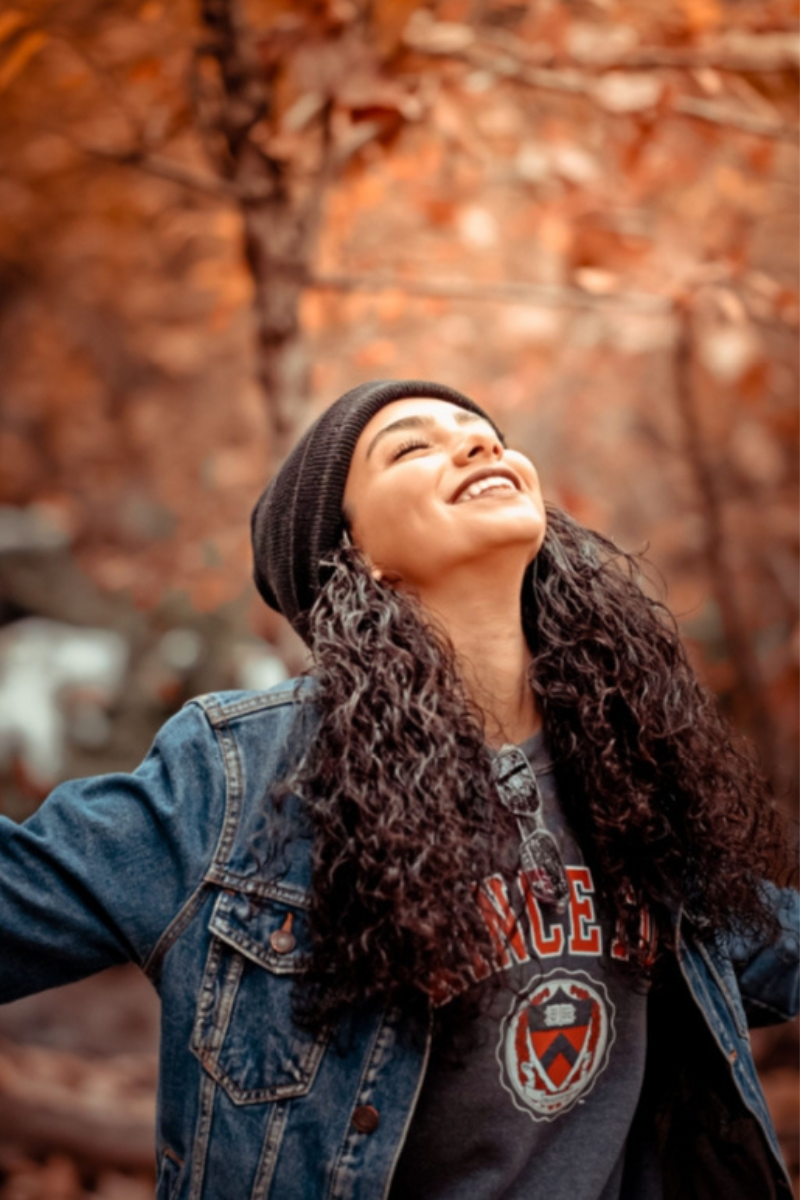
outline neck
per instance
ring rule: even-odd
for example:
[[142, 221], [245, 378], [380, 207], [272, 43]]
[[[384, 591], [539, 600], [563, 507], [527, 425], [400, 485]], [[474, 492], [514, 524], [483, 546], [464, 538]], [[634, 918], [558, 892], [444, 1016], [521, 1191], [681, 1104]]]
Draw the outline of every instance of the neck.
[[529, 681], [532, 659], [522, 627], [520, 597], [524, 564], [504, 569], [502, 564], [488, 564], [484, 559], [471, 569], [468, 565], [419, 597], [423, 605], [446, 631], [453, 646], [469, 695], [484, 714], [487, 743], [495, 747], [520, 743], [541, 727], [541, 720]]

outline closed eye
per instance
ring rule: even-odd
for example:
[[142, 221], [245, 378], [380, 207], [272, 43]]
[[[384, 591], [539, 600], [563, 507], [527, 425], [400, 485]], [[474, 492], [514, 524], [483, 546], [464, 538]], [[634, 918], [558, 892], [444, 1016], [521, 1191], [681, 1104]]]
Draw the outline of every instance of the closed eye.
[[428, 449], [429, 443], [421, 440], [412, 438], [400, 443], [396, 448], [391, 457], [392, 462], [396, 461], [408, 453], [416, 449]]

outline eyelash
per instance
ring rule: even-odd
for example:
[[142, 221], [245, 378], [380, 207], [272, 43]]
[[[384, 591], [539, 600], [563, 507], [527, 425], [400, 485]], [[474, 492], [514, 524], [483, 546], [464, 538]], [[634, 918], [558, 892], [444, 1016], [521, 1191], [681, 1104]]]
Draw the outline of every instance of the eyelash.
[[405, 454], [415, 449], [423, 449], [428, 447], [428, 443], [415, 439], [409, 439], [398, 446], [392, 456], [392, 461], [396, 461]]

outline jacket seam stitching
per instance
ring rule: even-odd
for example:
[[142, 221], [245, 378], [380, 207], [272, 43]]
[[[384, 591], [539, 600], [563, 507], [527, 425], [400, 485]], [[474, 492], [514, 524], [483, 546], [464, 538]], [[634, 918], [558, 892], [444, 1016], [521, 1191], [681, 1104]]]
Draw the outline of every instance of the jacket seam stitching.
[[307, 890], [292, 884], [275, 883], [257, 878], [246, 877], [221, 863], [211, 862], [205, 876], [205, 882], [224, 888], [232, 888], [236, 891], [245, 894], [273, 900], [304, 910], [310, 908], [311, 900]]
[[[225, 840], [228, 827], [231, 822], [235, 823], [238, 813], [231, 798], [231, 791], [227, 756], [220, 737], [215, 732], [215, 740], [222, 762], [225, 779], [225, 805], [220, 832], [211, 859], [198, 884], [162, 933], [143, 967], [146, 973], [151, 977], [165, 955], [185, 929], [194, 915], [199, 897], [206, 887], [206, 874], [215, 861]], [[204, 715], [210, 728], [214, 728], [208, 718], [204, 708], [199, 706]], [[232, 832], [228, 840], [232, 840]]]
[[213, 725], [219, 746], [225, 773], [226, 793], [225, 815], [216, 846], [205, 873], [226, 860], [232, 847], [240, 814], [242, 794], [241, 782], [242, 778], [240, 762], [233, 734], [227, 719], [222, 713], [219, 725]]
[[[377, 1049], [382, 1037], [385, 1027], [390, 1024], [388, 1010], [384, 1009], [369, 1045], [369, 1049], [363, 1060], [363, 1065], [354, 1094], [356, 1105], [360, 1103]], [[326, 1192], [325, 1200], [335, 1200], [340, 1181], [340, 1177], [343, 1170], [343, 1159], [346, 1147], [354, 1141], [351, 1126], [349, 1122], [347, 1129], [331, 1166], [329, 1186]]]
[[204, 878], [194, 890], [162, 934], [152, 952], [143, 964], [142, 969], [152, 980], [156, 979], [162, 963], [168, 952], [190, 924], [198, 909], [202, 907], [202, 902], [208, 886]]
[[746, 1002], [747, 1006], [751, 1008], [757, 1008], [773, 1014], [780, 1019], [780, 1021], [787, 1022], [793, 1019], [792, 1014], [777, 1006], [768, 1002], [749, 997], [747, 997]]
[[407, 1111], [406, 1118], [401, 1135], [397, 1143], [394, 1156], [387, 1174], [385, 1186], [380, 1200], [388, 1200], [393, 1180], [403, 1149], [405, 1145], [422, 1090], [429, 1063], [432, 1046], [433, 1034], [433, 1013], [429, 1006], [428, 1015], [428, 1023], [424, 1053], [418, 1076], [415, 1092]]
[[277, 1163], [289, 1114], [288, 1102], [274, 1102], [271, 1107], [256, 1173], [252, 1196], [252, 1200], [266, 1200], [274, 1180]]
[[215, 728], [228, 723], [229, 719], [262, 711], [269, 711], [277, 708], [295, 705], [303, 698], [300, 692], [309, 690], [302, 675], [288, 692], [272, 695], [266, 693], [246, 699], [225, 702], [221, 702], [214, 693], [200, 695], [187, 702], [187, 705], [195, 704], [203, 710], [211, 726]]
[[747, 1037], [747, 1024], [743, 1016], [736, 1008], [733, 996], [730, 994], [730, 990], [716, 966], [707, 949], [702, 943], [697, 943], [697, 949], [716, 984], [719, 991], [726, 1004], [734, 1023], [735, 1028], [740, 1037]]
[[189, 1200], [199, 1200], [204, 1186], [208, 1150], [212, 1132], [214, 1101], [216, 1089], [215, 1080], [206, 1072], [202, 1070], [201, 1075], [198, 1113], [193, 1144], [190, 1177], [190, 1193]]

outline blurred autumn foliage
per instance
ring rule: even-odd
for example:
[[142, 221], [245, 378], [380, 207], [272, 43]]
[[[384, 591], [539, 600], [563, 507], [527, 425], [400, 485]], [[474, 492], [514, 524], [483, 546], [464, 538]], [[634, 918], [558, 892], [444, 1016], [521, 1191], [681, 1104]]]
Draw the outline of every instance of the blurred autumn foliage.
[[448, 380], [494, 410], [538, 464], [551, 497], [632, 547], [649, 545], [707, 678], [754, 737], [781, 791], [796, 778], [796, 618], [797, 49], [794, 5], [788, 1], [643, 3], [386, 2], [121, 3], [39, 2], [4, 9], [1, 17], [0, 209], [0, 502], [38, 508], [67, 533], [83, 570], [107, 593], [125, 593], [144, 610], [182, 594], [195, 611], [212, 611], [244, 594], [249, 572], [247, 517], [254, 495], [312, 410], [362, 378], [405, 375]]
[[[798, 758], [797, 291], [798, 7], [790, 0], [429, 0], [171, 0], [27, 0], [0, 12], [0, 503], [56, 528], [99, 595], [160, 626], [203, 621], [267, 636], [294, 670], [298, 646], [250, 599], [248, 517], [255, 496], [303, 425], [342, 391], [368, 377], [421, 377], [449, 382], [488, 407], [539, 467], [548, 496], [631, 549], [649, 547], [700, 670], [734, 720], [753, 738], [781, 798], [795, 802]], [[59, 615], [59, 587], [18, 591], [0, 556], [7, 612]]]

